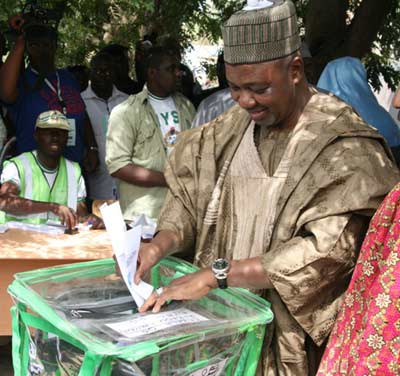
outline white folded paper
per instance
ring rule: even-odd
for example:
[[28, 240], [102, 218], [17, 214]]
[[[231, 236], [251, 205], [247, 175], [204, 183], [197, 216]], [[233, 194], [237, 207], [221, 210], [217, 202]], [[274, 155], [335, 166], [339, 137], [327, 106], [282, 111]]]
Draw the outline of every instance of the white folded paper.
[[142, 281], [137, 286], [134, 282], [134, 276], [136, 271], [138, 255], [142, 230], [141, 226], [136, 226], [127, 231], [119, 203], [118, 201], [110, 205], [104, 204], [99, 208], [108, 234], [109, 234], [115, 256], [120, 269], [121, 274], [128, 288], [138, 307], [142, 306], [146, 299], [148, 299], [154, 290], [153, 286]]

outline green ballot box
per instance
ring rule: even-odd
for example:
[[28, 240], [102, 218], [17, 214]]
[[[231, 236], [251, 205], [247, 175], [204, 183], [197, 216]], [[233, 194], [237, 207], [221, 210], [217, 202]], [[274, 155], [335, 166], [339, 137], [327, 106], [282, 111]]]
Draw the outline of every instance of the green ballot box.
[[[102, 260], [49, 268], [16, 274], [15, 279], [8, 290], [15, 303], [11, 310], [13, 333], [12, 353], [15, 376], [36, 375], [122, 376], [163, 375], [179, 376], [230, 375], [246, 376], [255, 374], [263, 343], [266, 326], [273, 318], [269, 303], [244, 289], [214, 290], [198, 301], [170, 302], [158, 314], [148, 313], [140, 314], [122, 279], [115, 274], [115, 265], [112, 259]], [[152, 269], [151, 282], [155, 288], [166, 285], [173, 279], [198, 270], [193, 265], [171, 257], [165, 259]]]

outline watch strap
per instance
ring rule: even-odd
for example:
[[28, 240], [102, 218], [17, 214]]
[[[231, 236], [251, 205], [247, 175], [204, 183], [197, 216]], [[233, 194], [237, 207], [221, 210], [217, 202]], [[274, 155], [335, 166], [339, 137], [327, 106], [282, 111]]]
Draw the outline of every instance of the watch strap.
[[228, 287], [227, 283], [227, 279], [226, 277], [224, 278], [217, 278], [218, 287], [221, 289], [226, 289]]

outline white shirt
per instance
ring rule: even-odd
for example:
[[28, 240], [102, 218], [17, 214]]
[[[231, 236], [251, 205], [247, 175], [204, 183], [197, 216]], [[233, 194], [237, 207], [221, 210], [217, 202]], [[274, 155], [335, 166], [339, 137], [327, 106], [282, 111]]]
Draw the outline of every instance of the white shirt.
[[89, 85], [87, 89], [80, 94], [85, 103], [87, 112], [90, 119], [95, 137], [99, 150], [99, 165], [96, 171], [88, 175], [88, 194], [91, 199], [116, 199], [116, 185], [113, 178], [109, 174], [105, 162], [105, 157], [106, 153], [105, 149], [106, 141], [106, 136], [108, 125], [109, 116], [113, 108], [124, 101], [130, 96], [120, 91], [114, 86], [111, 97], [107, 100], [105, 100], [97, 96]]
[[[14, 163], [8, 163], [3, 170], [0, 179], [2, 185], [6, 182], [11, 182], [18, 186], [19, 190], [21, 183], [19, 173], [17, 168]], [[47, 169], [39, 163], [38, 164], [43, 172], [46, 179], [51, 189], [55, 181], [57, 175], [58, 169], [52, 170]], [[86, 197], [86, 190], [84, 180], [81, 174], [78, 184], [78, 191], [77, 198], [78, 202], [84, 201]], [[35, 157], [37, 158], [36, 150], [34, 153]]]
[[157, 116], [161, 132], [163, 137], [164, 145], [168, 153], [172, 151], [177, 139], [177, 135], [180, 133], [181, 129], [180, 123], [179, 114], [176, 108], [175, 102], [171, 96], [165, 98], [161, 98], [154, 95], [149, 91], [148, 96], [149, 102]]

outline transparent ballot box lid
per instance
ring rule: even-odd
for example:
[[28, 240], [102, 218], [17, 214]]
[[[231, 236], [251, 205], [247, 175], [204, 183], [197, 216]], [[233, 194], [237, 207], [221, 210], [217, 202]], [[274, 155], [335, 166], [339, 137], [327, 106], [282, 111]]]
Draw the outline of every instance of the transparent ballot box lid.
[[[55, 267], [16, 274], [14, 282], [9, 286], [9, 293], [14, 299], [19, 316], [27, 326], [53, 333], [59, 338], [92, 353], [116, 357], [125, 361], [134, 362], [165, 350], [178, 347], [183, 343], [201, 342], [205, 339], [218, 339], [234, 333], [241, 333], [258, 326], [263, 326], [272, 321], [273, 316], [268, 302], [243, 289], [214, 290], [202, 299], [195, 301], [171, 301], [158, 313], [138, 313], [136, 305], [123, 281], [115, 272], [115, 265], [112, 259], [95, 261]], [[195, 267], [183, 261], [171, 257], [163, 260], [151, 271], [151, 282], [155, 288], [166, 285], [173, 279], [195, 271]]]

